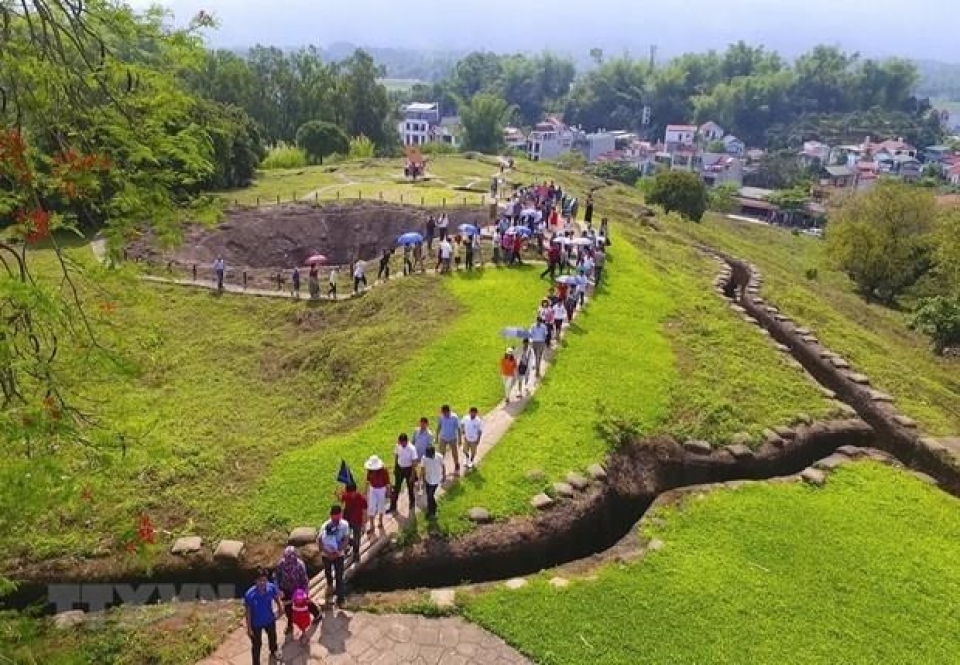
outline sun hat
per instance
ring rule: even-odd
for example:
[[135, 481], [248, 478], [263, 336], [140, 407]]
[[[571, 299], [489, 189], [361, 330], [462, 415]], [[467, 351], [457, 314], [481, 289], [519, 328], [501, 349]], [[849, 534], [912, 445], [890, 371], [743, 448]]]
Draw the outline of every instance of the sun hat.
[[514, 348], [512, 347], [508, 347], [506, 350], [506, 354], [511, 355], [515, 354], [514, 353]]
[[376, 455], [372, 455], [365, 463], [365, 470], [376, 471], [382, 469], [384, 465], [382, 460]]

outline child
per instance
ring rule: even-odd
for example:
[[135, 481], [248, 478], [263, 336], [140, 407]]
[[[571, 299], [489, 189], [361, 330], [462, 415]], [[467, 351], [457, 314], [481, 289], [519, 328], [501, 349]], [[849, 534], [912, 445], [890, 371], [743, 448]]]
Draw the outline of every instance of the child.
[[291, 617], [293, 625], [300, 631], [300, 635], [299, 639], [301, 644], [305, 644], [308, 638], [306, 632], [312, 622], [312, 618], [309, 607], [309, 598], [305, 590], [301, 588], [296, 590], [293, 596], [293, 600], [291, 612]]

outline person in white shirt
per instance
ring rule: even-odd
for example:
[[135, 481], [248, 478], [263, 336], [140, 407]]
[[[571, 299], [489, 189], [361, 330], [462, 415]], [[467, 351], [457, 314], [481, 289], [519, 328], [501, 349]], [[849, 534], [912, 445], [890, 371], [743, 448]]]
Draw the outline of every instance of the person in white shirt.
[[440, 273], [449, 273], [451, 269], [451, 261], [453, 253], [453, 247], [449, 240], [444, 239], [439, 246], [439, 255], [441, 268]]
[[391, 496], [391, 503], [388, 512], [392, 513], [397, 510], [397, 502], [402, 484], [406, 483], [409, 506], [409, 514], [413, 515], [415, 509], [414, 474], [418, 458], [415, 446], [411, 445], [407, 434], [403, 433], [398, 436], [398, 442], [395, 448], [395, 476], [393, 490]]
[[558, 346], [561, 340], [562, 329], [564, 324], [567, 319], [567, 311], [566, 306], [563, 300], [557, 300], [557, 301], [552, 308], [554, 319], [554, 337]]
[[535, 370], [537, 360], [529, 339], [524, 339], [517, 359], [518, 363], [518, 368], [517, 372], [518, 376], [517, 384], [519, 397], [522, 398], [524, 394], [529, 392], [528, 385], [532, 384], [532, 379], [530, 378]]
[[218, 257], [213, 264], [218, 291], [222, 291], [224, 287], [225, 261], [222, 257]]
[[337, 299], [337, 284], [339, 277], [339, 271], [337, 267], [333, 267], [330, 272], [328, 279], [329, 288], [328, 286], [327, 296], [333, 299]]
[[479, 416], [477, 407], [471, 407], [469, 411], [469, 416], [461, 421], [461, 428], [466, 445], [466, 459], [465, 466], [469, 469], [475, 466], [477, 452], [483, 430], [483, 421]]
[[353, 273], [354, 283], [354, 294], [359, 293], [359, 289], [361, 282], [365, 288], [367, 285], [367, 280], [365, 276], [365, 263], [361, 260], [358, 259], [354, 265]]
[[428, 519], [434, 519], [436, 515], [437, 507], [435, 496], [436, 491], [442, 482], [443, 474], [443, 459], [436, 456], [436, 451], [433, 446], [429, 446], [426, 450], [425, 455], [421, 461], [424, 475], [424, 482], [427, 501], [427, 506], [426, 515]]
[[439, 218], [436, 224], [437, 232], [440, 240], [446, 240], [448, 233], [449, 220], [446, 214], [442, 214]]

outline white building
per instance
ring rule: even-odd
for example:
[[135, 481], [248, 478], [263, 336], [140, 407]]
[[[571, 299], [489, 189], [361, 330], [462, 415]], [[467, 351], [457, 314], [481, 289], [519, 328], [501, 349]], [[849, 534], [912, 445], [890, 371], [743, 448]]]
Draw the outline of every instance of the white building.
[[577, 132], [574, 138], [573, 149], [581, 153], [586, 159], [588, 163], [595, 163], [600, 156], [613, 152], [616, 148], [616, 135], [602, 130], [598, 132], [587, 134], [581, 132]]
[[503, 131], [503, 136], [504, 142], [507, 148], [525, 150], [527, 142], [527, 138], [519, 128], [513, 127], [505, 127]]
[[412, 103], [403, 108], [403, 118], [399, 124], [398, 128], [403, 146], [424, 145], [432, 140], [432, 128], [440, 123], [439, 103]]
[[553, 159], [572, 150], [574, 138], [574, 131], [556, 118], [550, 117], [535, 126], [534, 130], [528, 136], [526, 142], [526, 151], [529, 158], [534, 161]]
[[666, 128], [665, 139], [664, 141], [667, 151], [672, 151], [684, 147], [694, 147], [698, 129], [695, 125], [668, 125]]
[[722, 139], [724, 137], [725, 133], [724, 129], [715, 122], [709, 121], [699, 126], [699, 134], [705, 142], [717, 141]]
[[739, 158], [743, 156], [746, 150], [746, 143], [733, 135], [727, 135], [722, 138], [722, 140], [727, 154]]

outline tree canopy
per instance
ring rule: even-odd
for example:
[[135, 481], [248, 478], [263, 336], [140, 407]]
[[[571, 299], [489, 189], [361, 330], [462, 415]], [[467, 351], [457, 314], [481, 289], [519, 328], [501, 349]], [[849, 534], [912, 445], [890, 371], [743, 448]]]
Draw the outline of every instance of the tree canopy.
[[318, 121], [310, 121], [301, 126], [298, 130], [296, 136], [297, 145], [302, 149], [312, 161], [322, 164], [324, 158], [338, 153], [344, 155], [348, 154], [350, 147], [350, 139], [342, 129], [333, 123]]
[[653, 178], [646, 196], [650, 203], [662, 206], [666, 212], [676, 212], [693, 221], [699, 222], [708, 208], [708, 197], [706, 187], [700, 178], [692, 172], [677, 170], [664, 170], [657, 173]]

